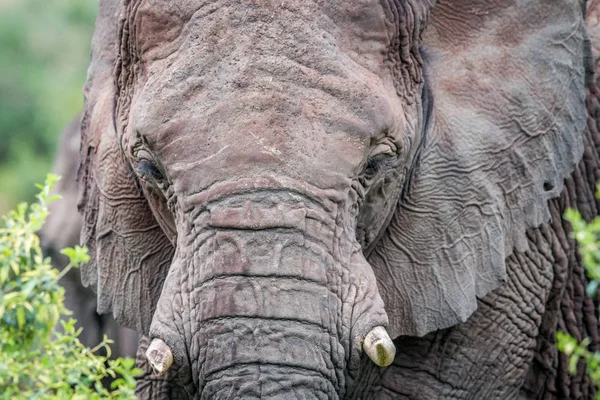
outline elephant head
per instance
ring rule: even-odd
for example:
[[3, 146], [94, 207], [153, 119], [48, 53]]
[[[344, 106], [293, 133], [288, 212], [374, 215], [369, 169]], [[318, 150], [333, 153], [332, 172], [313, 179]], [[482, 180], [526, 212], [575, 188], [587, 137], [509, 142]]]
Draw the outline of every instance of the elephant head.
[[155, 339], [148, 353], [160, 373], [170, 366], [189, 393], [206, 398], [339, 398], [356, 379], [363, 350], [380, 366], [390, 364], [394, 350], [389, 337], [418, 335], [464, 322], [476, 309], [478, 299], [504, 282], [506, 256], [527, 246], [524, 231], [548, 220], [547, 200], [557, 196], [583, 151], [581, 134], [586, 120], [584, 91], [589, 55], [581, 2], [451, 0], [437, 3], [416, 0], [282, 1], [101, 0], [88, 76], [83, 133], [80, 208], [84, 214], [83, 241], [89, 246], [92, 260], [83, 270], [83, 280], [97, 289], [99, 312], [112, 311], [120, 322]]

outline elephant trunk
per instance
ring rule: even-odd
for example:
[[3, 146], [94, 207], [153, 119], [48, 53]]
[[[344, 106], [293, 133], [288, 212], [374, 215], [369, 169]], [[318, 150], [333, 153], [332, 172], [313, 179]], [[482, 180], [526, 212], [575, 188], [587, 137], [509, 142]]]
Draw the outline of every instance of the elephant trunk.
[[[372, 274], [364, 274], [368, 264], [351, 243], [341, 243], [336, 236], [336, 219], [304, 202], [278, 200], [268, 207], [262, 198], [217, 205], [200, 212], [186, 246], [179, 244], [176, 259], [166, 280], [150, 332], [159, 349], [163, 344], [171, 350], [175, 366], [180, 369], [180, 379], [189, 392], [201, 393], [203, 398], [338, 398], [346, 386], [348, 377], [348, 364], [359, 359], [361, 342], [367, 335], [375, 357], [382, 354], [383, 364], [388, 362], [390, 349], [381, 344], [380, 325], [387, 325], [387, 319]], [[159, 372], [169, 358], [168, 351], [162, 350], [148, 356], [156, 360]], [[339, 253], [341, 248], [348, 248], [346, 254]]]

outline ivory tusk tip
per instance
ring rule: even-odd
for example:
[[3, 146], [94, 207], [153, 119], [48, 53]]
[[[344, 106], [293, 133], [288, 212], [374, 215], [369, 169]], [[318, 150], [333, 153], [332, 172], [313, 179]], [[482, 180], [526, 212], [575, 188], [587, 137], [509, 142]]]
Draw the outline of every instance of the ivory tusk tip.
[[370, 331], [365, 337], [363, 344], [363, 348], [371, 360], [377, 365], [383, 367], [389, 366], [393, 361], [395, 357], [396, 349], [392, 341], [384, 327], [380, 326], [377, 326]]
[[150, 363], [151, 366], [156, 374], [159, 376], [163, 375], [170, 367], [173, 363], [173, 355], [170, 349], [166, 343], [160, 339], [153, 339], [145, 354]]

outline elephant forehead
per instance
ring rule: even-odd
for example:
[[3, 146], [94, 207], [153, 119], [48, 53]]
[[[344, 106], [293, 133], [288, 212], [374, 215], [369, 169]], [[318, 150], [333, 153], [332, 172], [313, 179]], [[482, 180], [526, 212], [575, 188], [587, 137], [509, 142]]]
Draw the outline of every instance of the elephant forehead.
[[327, 73], [343, 73], [336, 64], [336, 53], [342, 53], [353, 61], [381, 76], [387, 73], [382, 69], [391, 68], [400, 55], [391, 52], [406, 52], [413, 38], [411, 30], [419, 30], [419, 23], [412, 21], [410, 29], [404, 26], [404, 40], [397, 42], [399, 24], [415, 18], [410, 7], [400, 7], [386, 0], [255, 0], [241, 2], [237, 0], [208, 1], [172, 0], [138, 0], [139, 6], [132, 5], [133, 11], [128, 15], [136, 28], [131, 32], [140, 61], [145, 65], [157, 59], [178, 57], [184, 49], [194, 48], [194, 62], [205, 68], [233, 52], [242, 57], [268, 54], [285, 56]]
[[[177, 29], [168, 30], [158, 38], [150, 33], [146, 19], [154, 21], [178, 8], [177, 3], [151, 8], [149, 3], [143, 4], [138, 12], [137, 33], [142, 62], [142, 81], [135, 90], [131, 116], [134, 128], [147, 137], [173, 175], [187, 173], [197, 167], [208, 181], [224, 174], [236, 176], [276, 171], [311, 181], [317, 173], [326, 187], [330, 175], [342, 175], [345, 181], [357, 173], [372, 138], [384, 131], [408, 134], [406, 105], [396, 94], [392, 69], [387, 63], [390, 28], [383, 7], [373, 2], [376, 7], [366, 7], [367, 2], [326, 2], [320, 5], [285, 1], [248, 3], [241, 7], [238, 2], [196, 3], [195, 8], [184, 2], [188, 14]], [[152, 47], [148, 44], [161, 39], [163, 44]], [[338, 14], [335, 19], [331, 15], [335, 10]]]

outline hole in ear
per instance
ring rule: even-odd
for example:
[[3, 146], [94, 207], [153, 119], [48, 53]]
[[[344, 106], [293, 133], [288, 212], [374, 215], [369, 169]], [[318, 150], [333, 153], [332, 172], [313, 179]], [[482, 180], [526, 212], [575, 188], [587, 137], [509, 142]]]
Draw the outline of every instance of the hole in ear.
[[553, 183], [549, 181], [545, 181], [543, 185], [543, 189], [546, 191], [552, 191], [554, 188], [555, 187]]

